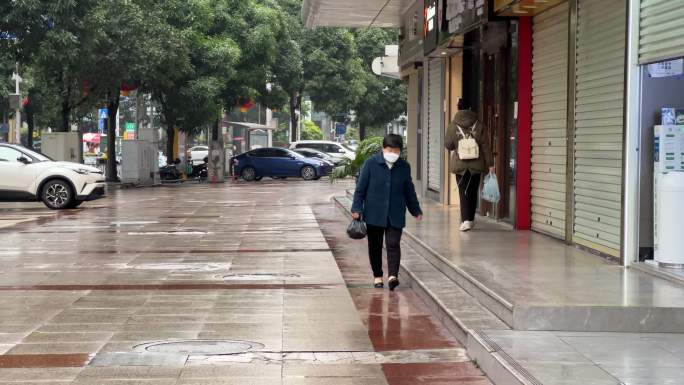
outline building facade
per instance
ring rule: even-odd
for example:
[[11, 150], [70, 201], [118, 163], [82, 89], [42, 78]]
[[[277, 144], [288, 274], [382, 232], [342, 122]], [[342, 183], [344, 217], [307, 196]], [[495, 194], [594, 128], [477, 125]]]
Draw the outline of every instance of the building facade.
[[[407, 106], [409, 159], [422, 197], [448, 205], [458, 205], [457, 186], [449, 171], [449, 155], [442, 145], [446, 128], [456, 112], [458, 99], [467, 100], [488, 130], [502, 194], [502, 201], [494, 207], [482, 202], [480, 214], [511, 223], [517, 229], [539, 232], [626, 264], [654, 258], [657, 248], [657, 175], [654, 166], [654, 131], [659, 132], [664, 107], [684, 124], [684, 77], [681, 59], [684, 55], [684, 2], [677, 0], [553, 0], [542, 2], [523, 0], [427, 0], [405, 1], [389, 1], [391, 7], [378, 16], [379, 26], [401, 27], [399, 61], [401, 72], [409, 87]], [[385, 2], [365, 1], [369, 19], [360, 22], [358, 12], [348, 25], [338, 16], [336, 26], [370, 26]], [[325, 1], [306, 0], [317, 15], [304, 13], [307, 21], [326, 19]]]

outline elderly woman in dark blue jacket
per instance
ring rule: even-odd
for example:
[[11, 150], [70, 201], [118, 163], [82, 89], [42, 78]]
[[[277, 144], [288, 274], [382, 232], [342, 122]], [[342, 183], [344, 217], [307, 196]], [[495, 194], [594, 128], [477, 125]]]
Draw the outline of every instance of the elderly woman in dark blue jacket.
[[388, 280], [389, 289], [393, 290], [399, 285], [398, 276], [401, 255], [400, 246], [402, 232], [405, 225], [405, 215], [407, 209], [418, 221], [422, 220], [422, 213], [411, 176], [410, 164], [399, 157], [403, 146], [403, 140], [400, 135], [390, 134], [383, 139], [383, 152], [372, 157], [365, 162], [360, 173], [353, 199], [352, 216], [357, 220], [362, 214], [367, 227], [369, 257], [374, 276], [374, 287], [383, 288], [382, 251], [383, 239], [384, 235], [386, 245], [389, 275]]

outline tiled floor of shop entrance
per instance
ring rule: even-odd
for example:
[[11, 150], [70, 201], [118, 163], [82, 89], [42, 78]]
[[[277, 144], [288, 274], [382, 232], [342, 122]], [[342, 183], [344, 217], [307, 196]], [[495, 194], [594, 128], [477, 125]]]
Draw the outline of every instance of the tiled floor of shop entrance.
[[[220, 186], [197, 185], [111, 191], [109, 198], [84, 205], [82, 209], [61, 213], [50, 220], [2, 228], [0, 250], [0, 384], [332, 384], [480, 384], [486, 381], [467, 359], [462, 348], [445, 335], [432, 333], [439, 328], [406, 288], [395, 296], [362, 288], [349, 289], [347, 283], [362, 283], [351, 278], [346, 283], [330, 248], [348, 241], [342, 237], [345, 223], [334, 220], [332, 212], [324, 227], [334, 229], [336, 240], [325, 239], [314, 211], [335, 209], [329, 199], [348, 186], [322, 182], [266, 182], [258, 183], [237, 183]], [[365, 268], [364, 245], [354, 243], [341, 258], [354, 259]], [[423, 376], [406, 383], [408, 372]], [[398, 330], [391, 322], [404, 324]], [[452, 374], [464, 382], [453, 382]]]

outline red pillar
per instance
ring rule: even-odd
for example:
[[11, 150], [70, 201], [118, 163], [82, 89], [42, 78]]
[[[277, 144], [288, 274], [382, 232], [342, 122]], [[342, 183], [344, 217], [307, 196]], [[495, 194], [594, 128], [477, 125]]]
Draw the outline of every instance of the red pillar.
[[516, 228], [522, 230], [530, 230], [531, 222], [531, 141], [532, 107], [532, 21], [531, 17], [519, 17], [518, 68], [518, 136], [516, 180], [516, 197], [517, 201], [516, 220]]

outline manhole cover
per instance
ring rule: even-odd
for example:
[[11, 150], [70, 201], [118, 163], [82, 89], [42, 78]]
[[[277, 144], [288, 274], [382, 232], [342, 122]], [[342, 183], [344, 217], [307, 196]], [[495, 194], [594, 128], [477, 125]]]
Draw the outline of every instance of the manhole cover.
[[135, 346], [134, 350], [141, 351], [172, 354], [195, 355], [227, 355], [243, 353], [253, 350], [263, 349], [264, 345], [256, 342], [246, 341], [224, 340], [181, 340], [177, 341], [162, 341], [147, 343]]
[[256, 273], [252, 274], [233, 274], [221, 276], [223, 280], [248, 280], [250, 281], [255, 280], [276, 280], [290, 278], [299, 278], [300, 276], [299, 274], [295, 274], [261, 273]]

